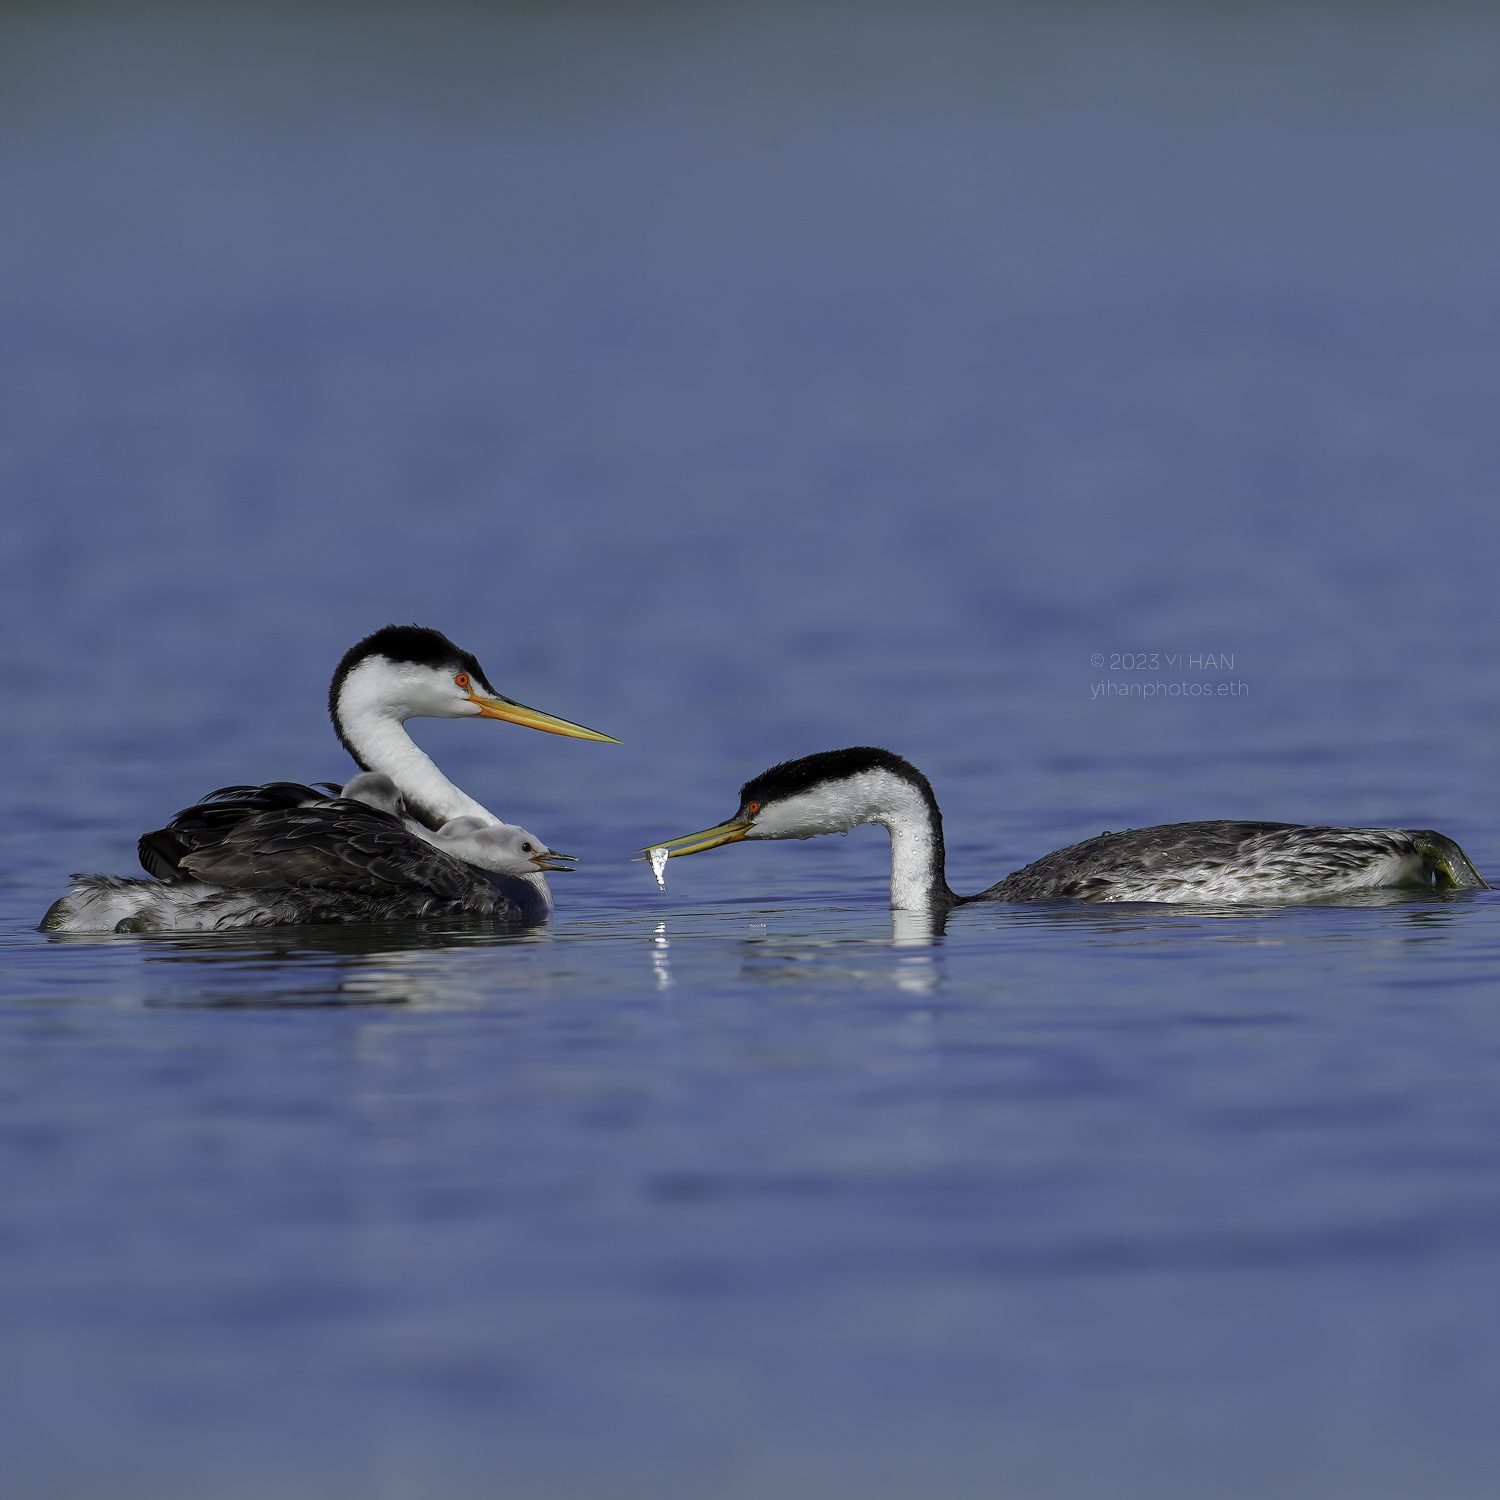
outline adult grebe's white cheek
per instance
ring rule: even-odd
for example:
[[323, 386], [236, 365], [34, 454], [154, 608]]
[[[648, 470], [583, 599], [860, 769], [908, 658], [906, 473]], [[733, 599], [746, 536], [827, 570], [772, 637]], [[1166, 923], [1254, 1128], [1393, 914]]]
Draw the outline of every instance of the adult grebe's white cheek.
[[745, 840], [770, 840], [809, 837], [809, 832], [803, 827], [799, 812], [794, 802], [773, 805], [763, 809], [755, 818], [753, 825], [742, 835]]
[[482, 706], [474, 700], [473, 687], [458, 683], [455, 674], [414, 667], [403, 684], [403, 700], [408, 716], [451, 718], [476, 717], [482, 713]]
[[804, 839], [846, 830], [867, 820], [865, 808], [835, 783], [810, 790], [764, 808], [756, 818], [755, 827], [744, 836], [748, 839]]
[[362, 662], [346, 678], [340, 696], [341, 717], [347, 725], [380, 720], [401, 722], [413, 717], [465, 717], [477, 715], [482, 709], [470, 701], [470, 694], [455, 681], [452, 674], [409, 663], [395, 663], [377, 655]]

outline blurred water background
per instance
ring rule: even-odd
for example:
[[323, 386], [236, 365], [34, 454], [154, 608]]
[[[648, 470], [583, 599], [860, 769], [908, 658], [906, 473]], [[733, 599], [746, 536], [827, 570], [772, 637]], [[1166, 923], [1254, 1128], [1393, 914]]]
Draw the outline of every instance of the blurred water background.
[[[930, 773], [949, 820], [951, 882], [963, 891], [1098, 830], [1217, 815], [1442, 829], [1498, 884], [1495, 487], [1500, 465], [1500, 14], [1461, 4], [25, 5], [0, 6], [0, 456], [6, 845], [0, 864], [0, 1479], [24, 1497], [427, 1500], [431, 1497], [1013, 1497], [1019, 1500], [1493, 1496], [1500, 1485], [1500, 904], [1488, 893], [1234, 912], [1156, 908], [964, 910], [926, 947], [892, 935], [884, 834], [732, 849], [672, 864], [665, 898], [630, 851], [727, 816], [740, 782], [775, 760], [850, 743], [889, 745]], [[433, 624], [476, 653], [501, 692], [621, 736], [619, 748], [470, 723], [416, 723], [416, 737], [474, 795], [583, 859], [547, 929], [514, 935], [450, 927], [56, 941], [32, 929], [73, 870], [132, 872], [136, 835], [216, 785], [348, 774], [322, 704], [340, 652], [388, 620]]]

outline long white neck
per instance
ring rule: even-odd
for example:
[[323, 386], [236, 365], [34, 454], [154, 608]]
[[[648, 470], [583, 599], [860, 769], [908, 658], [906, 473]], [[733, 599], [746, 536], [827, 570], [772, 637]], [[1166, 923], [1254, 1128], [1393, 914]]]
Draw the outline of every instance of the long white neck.
[[[340, 723], [346, 745], [363, 769], [382, 772], [391, 777], [406, 802], [408, 813], [429, 829], [435, 830], [454, 817], [476, 816], [489, 826], [503, 821], [451, 782], [410, 738], [399, 719], [389, 715], [345, 713], [341, 702]], [[532, 872], [509, 877], [532, 886], [551, 909], [554, 899], [544, 873]]]
[[941, 813], [913, 782], [888, 770], [878, 768], [817, 786], [764, 809], [750, 838], [807, 838], [872, 822], [886, 827], [891, 837], [891, 905], [894, 910], [929, 910], [951, 906], [955, 899], [946, 882]]
[[424, 678], [415, 673], [408, 674], [382, 658], [371, 658], [349, 673], [339, 690], [333, 716], [342, 741], [362, 770], [386, 773], [394, 782], [413, 817], [433, 830], [458, 816], [477, 816], [488, 824], [503, 821], [456, 786], [412, 740], [404, 728], [405, 719], [432, 710], [420, 701]]
[[886, 816], [876, 819], [888, 829], [891, 839], [891, 906], [893, 910], [927, 910], [948, 893], [943, 871], [943, 846], [940, 826], [935, 828], [920, 797], [915, 797], [916, 807], [887, 810]]
[[401, 719], [364, 716], [344, 725], [346, 745], [364, 770], [382, 772], [392, 778], [413, 816], [429, 828], [437, 828], [452, 818], [469, 815], [483, 818], [487, 824], [502, 821], [449, 780], [409, 736]]

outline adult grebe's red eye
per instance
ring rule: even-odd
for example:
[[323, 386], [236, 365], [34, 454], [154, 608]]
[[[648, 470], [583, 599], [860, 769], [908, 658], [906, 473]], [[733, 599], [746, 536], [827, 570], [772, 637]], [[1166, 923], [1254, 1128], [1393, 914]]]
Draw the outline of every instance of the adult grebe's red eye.
[[752, 802], [747, 805], [747, 812], [753, 815], [759, 811], [759, 804], [755, 802]]
[[454, 680], [457, 686], [465, 690], [470, 689], [470, 678], [466, 673], [461, 673], [456, 675]]

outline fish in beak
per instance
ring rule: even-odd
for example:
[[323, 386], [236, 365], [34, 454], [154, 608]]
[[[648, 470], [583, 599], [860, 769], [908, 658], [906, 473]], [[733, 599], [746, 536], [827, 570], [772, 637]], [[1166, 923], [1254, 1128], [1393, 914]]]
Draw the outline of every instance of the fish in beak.
[[737, 817], [700, 832], [657, 843], [640, 852], [639, 859], [649, 858], [649, 849], [665, 848], [669, 858], [693, 854], [734, 842], [743, 840], [754, 826], [752, 818]]

